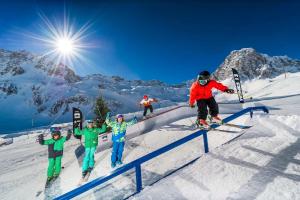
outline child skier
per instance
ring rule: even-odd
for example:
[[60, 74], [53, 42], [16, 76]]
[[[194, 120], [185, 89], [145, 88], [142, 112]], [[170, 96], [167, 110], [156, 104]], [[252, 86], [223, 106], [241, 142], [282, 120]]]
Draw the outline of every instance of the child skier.
[[112, 137], [113, 145], [111, 159], [111, 167], [113, 168], [117, 165], [115, 164], [121, 165], [122, 163], [122, 156], [124, 148], [125, 143], [125, 139], [126, 131], [127, 127], [136, 123], [137, 123], [137, 119], [135, 116], [133, 120], [129, 122], [125, 122], [124, 120], [124, 116], [120, 114], [119, 113], [116, 117], [116, 121], [111, 121], [110, 118], [110, 113], [108, 113], [105, 121], [108, 126], [112, 128]]
[[207, 122], [206, 121], [208, 113], [207, 107], [209, 107], [209, 111], [212, 118], [212, 122], [215, 123], [222, 123], [222, 121], [218, 116], [219, 112], [218, 105], [212, 95], [212, 88], [215, 88], [219, 90], [230, 94], [234, 93], [234, 90], [229, 88], [218, 82], [210, 79], [210, 73], [207, 71], [203, 71], [198, 75], [197, 79], [192, 85], [190, 89], [190, 97], [189, 101], [190, 107], [194, 107], [195, 101], [197, 104], [198, 109], [198, 113], [197, 124], [202, 128], [209, 128], [209, 126]]
[[87, 126], [81, 130], [79, 128], [75, 128], [75, 132], [74, 134], [75, 136], [82, 135], [84, 136], [84, 140], [85, 140], [84, 144], [85, 148], [85, 154], [82, 165], [82, 178], [84, 178], [87, 174], [91, 172], [93, 168], [95, 163], [94, 159], [94, 155], [98, 145], [98, 135], [102, 133], [105, 133], [107, 129], [107, 127], [105, 123], [103, 123], [101, 128], [98, 128], [94, 127], [93, 121], [87, 121]]
[[69, 129], [67, 136], [61, 136], [60, 128], [56, 127], [52, 127], [50, 130], [52, 137], [51, 139], [45, 140], [43, 134], [38, 135], [38, 140], [41, 145], [48, 145], [48, 162], [47, 178], [46, 187], [58, 177], [61, 171], [61, 162], [63, 154], [64, 144], [64, 143], [70, 139], [71, 135], [71, 131]]
[[143, 106], [144, 106], [143, 120], [144, 119], [146, 119], [146, 115], [149, 108], [152, 115], [153, 111], [153, 108], [151, 104], [153, 102], [159, 102], [154, 98], [148, 98], [147, 94], [146, 96], [145, 94], [144, 96], [140, 103], [140, 107]]

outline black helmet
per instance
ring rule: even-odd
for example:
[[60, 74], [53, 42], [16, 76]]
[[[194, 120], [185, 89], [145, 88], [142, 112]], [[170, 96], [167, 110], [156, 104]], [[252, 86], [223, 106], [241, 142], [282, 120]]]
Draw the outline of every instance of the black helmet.
[[200, 80], [209, 80], [210, 78], [210, 73], [207, 71], [203, 71], [199, 73], [197, 78], [198, 82]]

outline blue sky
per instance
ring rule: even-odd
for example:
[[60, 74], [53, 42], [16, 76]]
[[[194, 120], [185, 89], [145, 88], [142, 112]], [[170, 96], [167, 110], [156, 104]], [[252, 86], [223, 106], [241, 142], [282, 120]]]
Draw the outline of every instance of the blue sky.
[[42, 33], [37, 24], [42, 22], [37, 12], [42, 12], [51, 20], [61, 20], [65, 10], [77, 29], [88, 21], [93, 24], [85, 41], [97, 44], [96, 48], [88, 49], [84, 55], [87, 61], [83, 63], [77, 63], [72, 67], [81, 75], [100, 73], [108, 75], [119, 75], [129, 79], [141, 79], [146, 80], [157, 79], [170, 83], [178, 83], [195, 77], [199, 71], [206, 69], [213, 71], [219, 66], [230, 51], [246, 47], [252, 47], [260, 52], [272, 55], [287, 55], [293, 58], [300, 58], [300, 28], [299, 24], [300, 18], [300, 2], [294, 1], [265, 0], [257, 1], [140, 1], [59, 1], [50, 1], [30, 0], [26, 1], [2, 1], [0, 8], [0, 48], [13, 50], [24, 49], [40, 54], [44, 49], [38, 44], [34, 44], [25, 36], [19, 33], [25, 32]]

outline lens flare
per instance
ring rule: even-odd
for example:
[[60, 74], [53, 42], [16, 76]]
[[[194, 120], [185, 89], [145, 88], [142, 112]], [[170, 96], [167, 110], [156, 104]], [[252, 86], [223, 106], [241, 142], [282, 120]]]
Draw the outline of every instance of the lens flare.
[[62, 63], [66, 65], [74, 66], [74, 63], [83, 63], [87, 60], [83, 55], [88, 48], [92, 48], [97, 47], [86, 42], [89, 34], [88, 32], [93, 23], [88, 22], [76, 30], [75, 23], [71, 24], [69, 19], [64, 15], [63, 19], [60, 20], [56, 18], [55, 20], [51, 21], [47, 16], [40, 12], [39, 15], [42, 21], [39, 25], [40, 34], [28, 34], [33, 40], [40, 42], [37, 44], [45, 49], [44, 56], [47, 56], [54, 60], [59, 64]]

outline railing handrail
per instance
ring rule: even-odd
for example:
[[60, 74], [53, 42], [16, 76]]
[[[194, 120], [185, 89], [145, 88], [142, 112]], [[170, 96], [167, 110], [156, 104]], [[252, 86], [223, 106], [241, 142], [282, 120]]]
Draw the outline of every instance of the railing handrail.
[[[64, 194], [60, 196], [55, 198], [55, 200], [59, 200], [70, 199], [83, 193], [101, 184], [102, 184], [115, 177], [126, 172], [131, 169], [136, 168], [136, 174], [137, 184], [136, 188], [138, 193], [142, 189], [141, 170], [141, 164], [150, 160], [162, 154], [183, 144], [199, 136], [203, 135], [205, 153], [209, 152], [208, 151], [208, 147], [207, 130], [199, 130], [195, 132], [178, 140], [156, 150], [133, 161], [115, 170], [108, 175], [97, 178], [83, 185]], [[256, 107], [249, 107], [229, 116], [223, 120], [226, 123], [243, 115], [249, 112], [252, 118], [253, 111], [257, 110], [261, 110], [267, 113], [269, 113], [268, 109], [264, 106], [260, 106]], [[221, 126], [217, 124], [211, 125], [214, 128]]]

